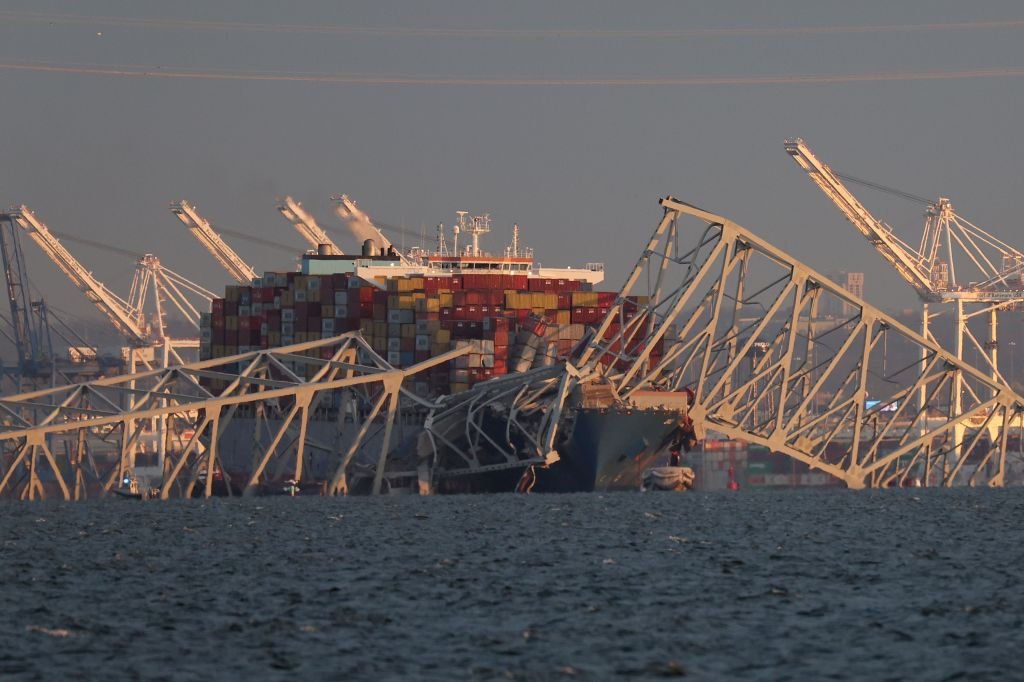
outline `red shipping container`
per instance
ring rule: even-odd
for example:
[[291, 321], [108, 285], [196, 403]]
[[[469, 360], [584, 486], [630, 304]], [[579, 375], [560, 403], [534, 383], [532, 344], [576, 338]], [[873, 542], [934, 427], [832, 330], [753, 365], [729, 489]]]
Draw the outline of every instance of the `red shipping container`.
[[224, 335], [224, 345], [229, 346], [237, 347], [238, 343], [238, 334], [237, 330], [225, 330]]
[[211, 312], [215, 315], [224, 315], [225, 305], [225, 300], [221, 298], [216, 298], [211, 301]]
[[453, 308], [452, 317], [455, 319], [463, 320], [466, 319], [466, 310], [464, 306], [456, 306]]
[[[306, 322], [305, 328], [307, 332], [320, 332], [322, 329], [322, 321], [319, 316], [311, 317], [313, 316], [305, 318]], [[297, 325], [301, 324], [301, 318], [297, 318], [296, 326]]]
[[463, 283], [462, 276], [451, 276], [449, 283], [450, 287], [453, 291], [458, 290], [463, 288]]

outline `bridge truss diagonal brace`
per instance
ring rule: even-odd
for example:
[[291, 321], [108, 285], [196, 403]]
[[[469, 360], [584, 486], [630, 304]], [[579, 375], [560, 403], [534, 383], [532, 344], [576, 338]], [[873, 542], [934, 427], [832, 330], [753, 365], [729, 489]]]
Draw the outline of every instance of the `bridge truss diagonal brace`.
[[[584, 354], [590, 371], [601, 371], [615, 384], [618, 395], [629, 396], [641, 386], [693, 391], [696, 399], [689, 412], [697, 433], [710, 431], [769, 447], [856, 488], [895, 485], [1002, 485], [1007, 479], [1006, 442], [1020, 442], [1024, 400], [1001, 381], [972, 366], [743, 227], [723, 217], [669, 197], [660, 202], [665, 212], [633, 273]], [[622, 317], [628, 301], [639, 301], [631, 321]], [[952, 387], [962, 385], [959, 406]]]

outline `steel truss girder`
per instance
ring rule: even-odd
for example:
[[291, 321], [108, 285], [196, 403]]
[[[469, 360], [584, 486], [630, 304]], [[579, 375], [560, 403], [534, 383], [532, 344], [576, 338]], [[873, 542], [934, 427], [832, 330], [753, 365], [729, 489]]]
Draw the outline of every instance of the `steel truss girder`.
[[[431, 486], [440, 478], [475, 474], [549, 464], [557, 460], [554, 442], [560, 423], [569, 385], [579, 375], [570, 363], [531, 370], [484, 382], [463, 393], [442, 398], [428, 416], [425, 425], [425, 435], [429, 442], [420, 455], [430, 458]], [[495, 426], [503, 422], [503, 429]]]
[[[231, 475], [219, 465], [218, 443], [233, 419], [240, 414], [262, 417], [289, 414], [282, 424], [275, 421], [271, 443], [254, 452], [254, 466], [242, 472], [245, 492], [254, 492], [268, 468], [287, 474], [301, 483], [311, 447], [333, 455], [334, 445], [320, 442], [306, 433], [313, 414], [324, 412], [340, 432], [359, 430], [335, 471], [328, 492], [347, 492], [346, 470], [357, 451], [364, 447], [378, 410], [365, 417], [361, 424], [346, 424], [346, 417], [360, 414], [360, 404], [389, 404], [384, 428], [389, 431], [406, 410], [425, 410], [433, 404], [409, 393], [401, 385], [409, 377], [468, 352], [469, 348], [454, 350], [403, 370], [394, 368], [372, 350], [358, 332], [327, 339], [25, 393], [0, 397], [0, 495], [36, 498], [55, 491], [65, 499], [82, 499], [90, 481], [105, 495], [124, 477], [132, 472], [135, 454], [151, 423], [164, 421], [167, 451], [159, 493], [163, 499], [173, 495], [189, 496], [199, 482], [204, 495], [211, 496], [215, 474]], [[377, 455], [373, 491], [381, 492], [392, 445], [385, 437]], [[343, 405], [337, 409], [331, 401], [341, 392]], [[270, 419], [264, 419], [261, 426], [269, 428]]]
[[[665, 212], [632, 275], [580, 361], [583, 374], [603, 368], [621, 399], [646, 386], [693, 391], [696, 399], [690, 411], [699, 435], [709, 430], [769, 447], [839, 479], [852, 488], [892, 485], [917, 480], [926, 485], [1003, 485], [1007, 477], [1007, 441], [1022, 436], [1024, 400], [1004, 383], [994, 380], [737, 224], [669, 197], [661, 202]], [[897, 351], [920, 360], [892, 368], [886, 360]], [[630, 317], [625, 296], [650, 295]], [[661, 362], [650, 362], [658, 343], [663, 344]], [[838, 322], [830, 318], [836, 309], [846, 311]]]

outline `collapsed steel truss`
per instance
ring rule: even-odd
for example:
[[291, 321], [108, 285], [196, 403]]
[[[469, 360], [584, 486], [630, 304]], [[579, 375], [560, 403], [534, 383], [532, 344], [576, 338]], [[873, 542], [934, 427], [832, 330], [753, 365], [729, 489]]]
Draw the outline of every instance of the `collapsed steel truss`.
[[[333, 338], [0, 398], [0, 494], [34, 500], [55, 493], [67, 500], [116, 491], [125, 477], [134, 476], [137, 457], [147, 441], [164, 456], [158, 459], [158, 497], [212, 495], [216, 479], [226, 490], [253, 493], [272, 471], [275, 480], [288, 479], [301, 483], [313, 449], [327, 453], [334, 467], [328, 492], [347, 492], [353, 459], [371, 443], [379, 445], [372, 485], [374, 493], [382, 489], [386, 459], [392, 449], [392, 430], [405, 411], [422, 411], [432, 405], [402, 388], [405, 379], [464, 353], [469, 349], [455, 350], [404, 370], [391, 367], [355, 332]], [[250, 456], [242, 480], [231, 481], [231, 471], [222, 465], [223, 438], [236, 418], [244, 416], [250, 442], [239, 444]], [[331, 443], [318, 442], [308, 432], [314, 416], [334, 423], [339, 438]], [[383, 435], [373, 433], [382, 426]]]
[[[32, 499], [47, 494], [47, 482], [66, 499], [85, 497], [91, 482], [102, 493], [113, 490], [133, 466], [141, 442], [155, 432], [163, 457], [159, 496], [212, 494], [218, 475], [228, 490], [256, 491], [264, 480], [307, 480], [313, 450], [331, 464], [322, 493], [347, 493], [360, 473], [374, 493], [394, 478], [418, 480], [420, 492], [429, 492], [444, 477], [551, 465], [579, 407], [662, 408], [689, 418], [698, 438], [711, 431], [760, 444], [840, 479], [850, 488], [904, 485], [911, 480], [929, 486], [1004, 485], [1012, 474], [1007, 454], [1024, 431], [1024, 398], [733, 222], [669, 197], [661, 202], [665, 212], [607, 316], [575, 353], [557, 364], [483, 382], [468, 391], [429, 402], [401, 386], [411, 376], [469, 351], [464, 347], [403, 370], [392, 368], [357, 334], [14, 396], [0, 398], [0, 493]], [[250, 418], [251, 458], [241, 481], [231, 481], [221, 453], [237, 416]], [[310, 433], [311, 415], [332, 426], [337, 437], [326, 442]], [[416, 438], [394, 439], [393, 431], [401, 422], [413, 425]], [[357, 472], [355, 457], [372, 449], [377, 453]]]
[[[690, 387], [696, 398], [690, 412], [699, 437], [710, 430], [763, 445], [838, 478], [852, 488], [920, 483], [925, 485], [984, 484], [998, 487], [1006, 482], [1008, 444], [1012, 438], [1020, 444], [1024, 398], [989, 377], [735, 223], [669, 197], [661, 202], [666, 212], [622, 293], [629, 294], [646, 274], [650, 303], [630, 321], [622, 318], [622, 297], [604, 321], [598, 339], [618, 319], [619, 332], [589, 348], [587, 354], [614, 353], [628, 366], [615, 383], [623, 399], [642, 385], [659, 384], [668, 390]], [[664, 338], [664, 356], [655, 366], [642, 364], [659, 338]]]

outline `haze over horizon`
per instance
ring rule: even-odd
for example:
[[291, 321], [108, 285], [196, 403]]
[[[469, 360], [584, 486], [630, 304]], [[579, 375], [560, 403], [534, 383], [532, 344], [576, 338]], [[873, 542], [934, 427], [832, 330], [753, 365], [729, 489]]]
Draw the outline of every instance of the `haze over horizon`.
[[[26, 203], [55, 231], [132, 251], [157, 253], [166, 265], [216, 291], [230, 280], [166, 207], [172, 200], [189, 199], [218, 229], [249, 234], [265, 243], [224, 236], [258, 270], [293, 270], [295, 260], [264, 242], [305, 245], [274, 209], [275, 197], [291, 193], [324, 224], [340, 226], [328, 196], [345, 191], [376, 221], [432, 236], [436, 223], [452, 224], [457, 210], [491, 214], [494, 230], [484, 244], [497, 252], [510, 240], [513, 222], [545, 266], [606, 262], [609, 289], [618, 287], [660, 215], [656, 200], [667, 193], [733, 219], [827, 275], [842, 271], [866, 272], [865, 299], [887, 310], [918, 307], [914, 294], [786, 155], [782, 140], [799, 135], [832, 168], [918, 195], [950, 197], [961, 214], [1020, 249], [1024, 242], [1015, 199], [1024, 191], [1019, 113], [1024, 103], [1024, 7], [1012, 2], [932, 3], [863, 6], [836, 2], [726, 3], [484, 3], [304, 2], [289, 6], [99, 1], [90, 3], [9, 1], [0, 3], [0, 83], [5, 94], [2, 189], [4, 205]], [[100, 316], [32, 243], [24, 242], [31, 280], [52, 305], [91, 318]], [[870, 210], [912, 245], [921, 237], [921, 206], [851, 185]], [[68, 248], [112, 290], [126, 294], [135, 262], [124, 254], [68, 241]]]

